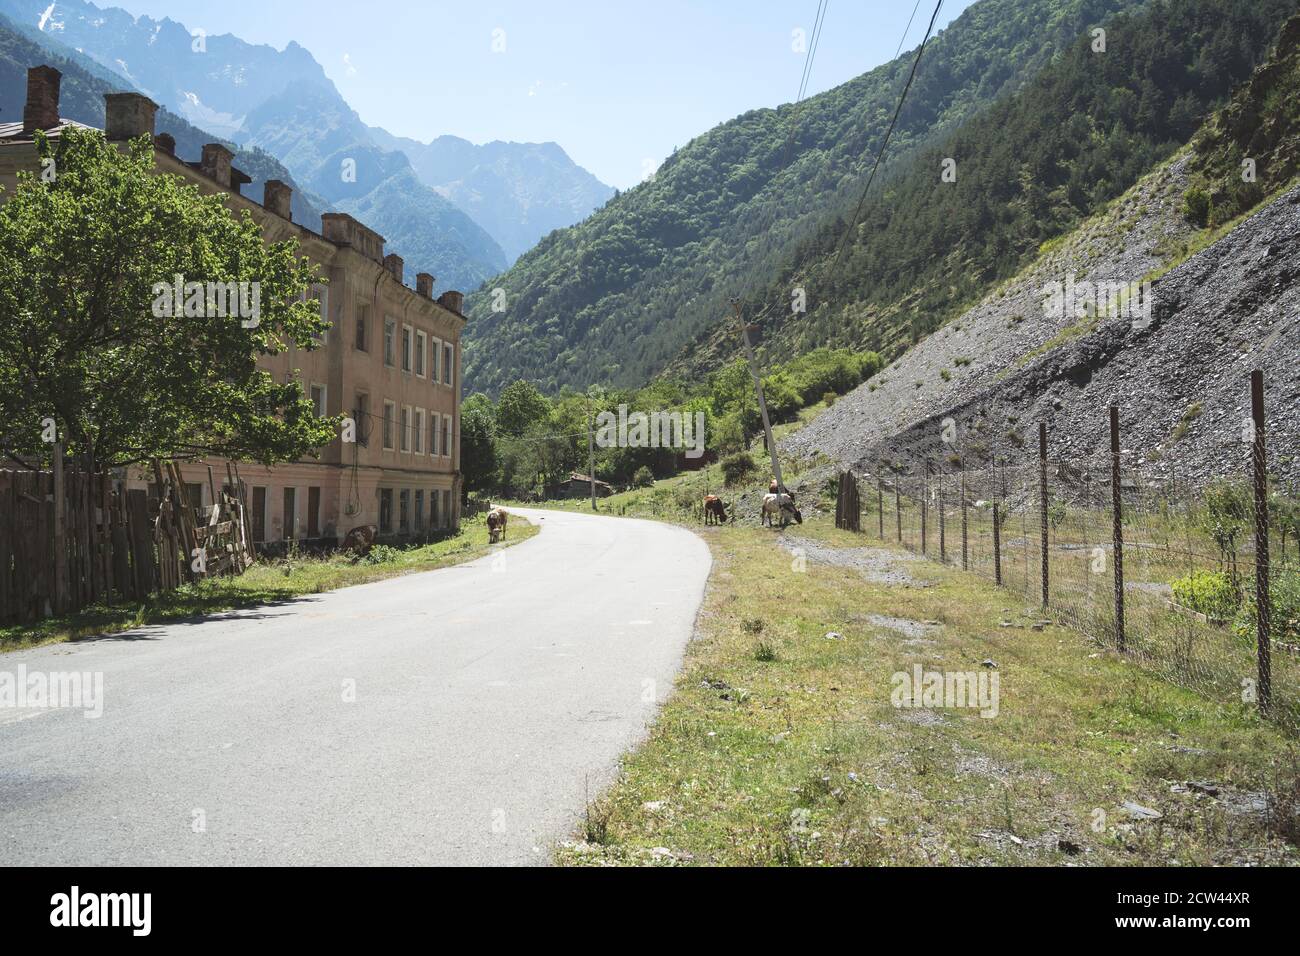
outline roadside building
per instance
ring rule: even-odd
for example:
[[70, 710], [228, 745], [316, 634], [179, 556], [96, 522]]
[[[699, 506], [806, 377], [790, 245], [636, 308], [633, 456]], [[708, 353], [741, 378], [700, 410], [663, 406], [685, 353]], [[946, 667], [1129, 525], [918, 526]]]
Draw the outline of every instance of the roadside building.
[[[573, 471], [568, 477], [554, 485], [549, 491], [550, 496], [554, 498], [582, 498], [591, 496], [591, 477]], [[597, 479], [595, 482], [596, 496], [602, 498], [607, 497], [614, 494], [614, 488], [606, 482]]]
[[[274, 548], [291, 541], [333, 544], [357, 526], [376, 525], [382, 540], [415, 539], [457, 528], [460, 518], [460, 380], [463, 295], [452, 290], [433, 298], [434, 276], [418, 273], [413, 289], [404, 284], [404, 262], [395, 254], [385, 254], [383, 237], [347, 214], [325, 213], [317, 231], [291, 219], [291, 187], [276, 180], [266, 182], [261, 204], [239, 192], [251, 179], [232, 165], [233, 153], [220, 143], [208, 144], [192, 162], [177, 156], [173, 137], [155, 132], [156, 103], [137, 93], [106, 94], [106, 138], [111, 142], [153, 136], [157, 171], [179, 176], [208, 193], [223, 192], [233, 214], [248, 210], [270, 243], [296, 238], [300, 253], [317, 265], [324, 282], [312, 291], [330, 327], [317, 348], [261, 357], [259, 365], [281, 380], [297, 378], [322, 415], [349, 415], [356, 423], [356, 443], [335, 440], [319, 449], [319, 457], [269, 467], [239, 462], [239, 473], [247, 494], [255, 543]], [[45, 65], [29, 70], [24, 122], [0, 124], [0, 186], [11, 196], [18, 170], [41, 170], [33, 134], [40, 129], [51, 139], [80, 124], [59, 117], [59, 72]], [[181, 468], [193, 503], [211, 506], [210, 465], [219, 491], [226, 482], [226, 461], [214, 459], [185, 462]], [[144, 472], [130, 474], [129, 484], [144, 488], [152, 479]]]

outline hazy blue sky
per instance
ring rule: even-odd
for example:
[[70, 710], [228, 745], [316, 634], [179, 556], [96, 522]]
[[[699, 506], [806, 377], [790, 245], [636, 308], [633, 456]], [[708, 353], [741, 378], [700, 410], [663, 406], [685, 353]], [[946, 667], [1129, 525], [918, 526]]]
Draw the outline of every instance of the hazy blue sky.
[[[811, 34], [818, 0], [648, 0], [632, 3], [615, 0], [475, 0], [471, 2], [319, 0], [118, 0], [98, 0], [100, 6], [119, 6], [135, 14], [170, 18], [211, 34], [229, 33], [281, 49], [292, 39], [310, 50], [365, 122], [425, 141], [446, 132], [480, 143], [494, 139], [559, 142], [573, 158], [607, 183], [626, 189], [679, 145], [748, 109], [790, 102], [797, 94], [805, 57], [792, 49], [795, 29]], [[831, 0], [811, 79], [811, 92], [828, 89], [893, 57], [916, 0]], [[921, 0], [904, 49], [920, 43], [934, 0]], [[939, 24], [946, 24], [975, 0], [945, 0]], [[504, 53], [492, 50], [496, 30], [503, 31]]]

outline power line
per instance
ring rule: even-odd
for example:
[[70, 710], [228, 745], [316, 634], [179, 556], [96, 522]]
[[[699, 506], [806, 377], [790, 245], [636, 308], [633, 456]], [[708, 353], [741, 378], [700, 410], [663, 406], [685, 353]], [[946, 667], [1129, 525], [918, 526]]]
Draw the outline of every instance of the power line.
[[841, 240], [840, 248], [835, 261], [836, 269], [842, 261], [850, 237], [855, 230], [868, 194], [876, 176], [886, 148], [891, 137], [915, 77], [923, 52], [931, 36], [938, 16], [943, 4], [943, 0], [938, 0], [924, 38], [918, 49], [907, 81], [904, 87], [894, 114], [881, 145], [869, 176], [852, 218]]

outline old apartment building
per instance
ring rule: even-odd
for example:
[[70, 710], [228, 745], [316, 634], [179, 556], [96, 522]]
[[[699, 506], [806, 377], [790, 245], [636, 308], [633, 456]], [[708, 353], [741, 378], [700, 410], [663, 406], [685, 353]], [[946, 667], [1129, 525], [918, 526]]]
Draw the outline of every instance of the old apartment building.
[[[460, 511], [460, 337], [465, 323], [462, 294], [450, 291], [433, 298], [434, 276], [418, 274], [414, 290], [404, 284], [402, 258], [384, 251], [384, 238], [347, 214], [326, 213], [317, 231], [292, 220], [290, 187], [280, 181], [267, 181], [261, 204], [239, 192], [251, 179], [232, 165], [232, 153], [221, 144], [208, 144], [192, 162], [177, 156], [172, 136], [154, 131], [156, 104], [138, 93], [106, 94], [106, 136], [110, 142], [153, 136], [157, 171], [182, 177], [206, 193], [223, 192], [233, 214], [249, 211], [269, 242], [297, 239], [300, 253], [316, 264], [325, 282], [313, 291], [330, 326], [318, 348], [263, 357], [258, 364], [283, 381], [297, 378], [322, 415], [346, 414], [357, 422], [357, 443], [336, 440], [319, 450], [319, 457], [270, 467], [239, 462], [240, 477], [247, 488], [255, 540], [267, 546], [291, 540], [333, 542], [359, 526], [376, 525], [382, 537], [417, 537], [458, 526]], [[39, 129], [54, 138], [75, 122], [58, 117], [60, 73], [43, 65], [30, 70], [23, 123], [0, 124], [0, 184], [11, 195], [18, 170], [40, 170], [33, 134]], [[226, 462], [199, 460], [182, 466], [192, 501], [210, 505], [209, 464], [219, 486], [226, 480]], [[131, 484], [148, 484], [148, 474], [130, 475]]]

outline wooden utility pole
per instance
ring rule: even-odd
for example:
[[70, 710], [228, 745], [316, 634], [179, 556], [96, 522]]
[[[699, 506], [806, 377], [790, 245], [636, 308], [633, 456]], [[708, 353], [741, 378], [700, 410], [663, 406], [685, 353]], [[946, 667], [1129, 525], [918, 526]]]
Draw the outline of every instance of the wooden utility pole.
[[750, 327], [745, 324], [739, 300], [733, 299], [732, 304], [741, 333], [755, 388], [765, 435], [765, 439], [771, 462], [773, 476], [776, 480], [779, 491], [786, 492], [773, 437], [759, 370], [757, 362], [749, 335]]

